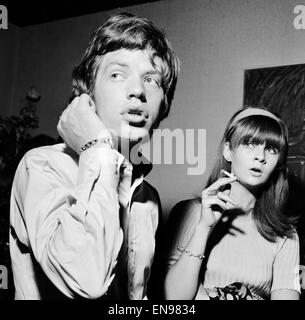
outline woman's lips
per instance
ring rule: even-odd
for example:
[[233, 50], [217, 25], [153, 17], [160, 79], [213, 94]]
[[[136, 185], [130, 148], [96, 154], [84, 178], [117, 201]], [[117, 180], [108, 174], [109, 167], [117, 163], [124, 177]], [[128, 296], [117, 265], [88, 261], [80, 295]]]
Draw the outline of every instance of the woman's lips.
[[260, 177], [262, 175], [262, 171], [259, 169], [255, 168], [251, 168], [250, 170], [250, 174], [255, 177]]

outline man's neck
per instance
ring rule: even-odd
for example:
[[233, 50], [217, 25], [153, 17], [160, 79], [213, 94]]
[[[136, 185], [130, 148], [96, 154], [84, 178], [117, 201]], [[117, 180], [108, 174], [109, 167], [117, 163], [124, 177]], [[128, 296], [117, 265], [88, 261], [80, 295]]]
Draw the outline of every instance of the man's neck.
[[123, 139], [116, 137], [112, 137], [114, 148], [120, 153], [131, 163], [132, 163], [131, 159], [133, 148], [137, 143], [138, 142], [133, 142], [127, 139]]
[[[114, 147], [125, 159], [125, 165], [127, 161], [132, 167], [132, 184], [138, 178], [144, 175], [144, 176], [148, 174], [152, 169], [152, 165], [150, 161], [146, 157], [141, 154], [141, 148], [139, 148], [141, 144], [138, 142], [134, 142], [127, 140], [119, 139], [116, 137], [112, 137]], [[140, 158], [134, 158], [138, 156]]]

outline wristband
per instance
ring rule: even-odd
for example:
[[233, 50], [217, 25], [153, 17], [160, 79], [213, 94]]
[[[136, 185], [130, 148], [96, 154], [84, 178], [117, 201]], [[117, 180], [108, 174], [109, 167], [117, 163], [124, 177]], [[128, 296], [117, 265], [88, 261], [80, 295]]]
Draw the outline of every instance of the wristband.
[[183, 253], [184, 252], [188, 254], [190, 256], [197, 258], [201, 260], [202, 260], [206, 257], [202, 254], [194, 254], [189, 250], [185, 249], [187, 248], [182, 248], [178, 246], [177, 248], [178, 250], [179, 251]]
[[88, 149], [94, 145], [98, 143], [104, 143], [108, 144], [111, 148], [112, 149], [114, 148], [112, 143], [110, 139], [108, 138], [98, 138], [93, 140], [92, 140], [88, 142], [80, 148], [80, 152], [83, 152]]

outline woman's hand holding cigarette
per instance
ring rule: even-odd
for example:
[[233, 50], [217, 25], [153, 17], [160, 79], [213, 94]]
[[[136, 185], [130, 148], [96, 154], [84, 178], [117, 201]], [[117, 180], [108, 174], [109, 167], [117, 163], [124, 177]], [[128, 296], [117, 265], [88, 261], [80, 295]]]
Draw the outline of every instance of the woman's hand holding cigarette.
[[201, 197], [201, 218], [199, 224], [209, 229], [212, 229], [220, 219], [223, 211], [232, 208], [232, 205], [235, 206], [239, 205], [228, 195], [229, 191], [230, 190], [221, 192], [219, 189], [224, 186], [233, 182], [238, 179], [233, 175], [223, 171], [225, 174], [231, 177], [224, 177], [220, 178], [202, 192]]

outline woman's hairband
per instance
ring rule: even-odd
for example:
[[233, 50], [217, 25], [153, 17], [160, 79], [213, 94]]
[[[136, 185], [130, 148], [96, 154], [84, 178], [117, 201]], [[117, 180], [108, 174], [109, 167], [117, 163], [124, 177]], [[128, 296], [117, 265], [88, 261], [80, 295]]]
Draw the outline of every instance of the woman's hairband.
[[279, 122], [280, 120], [279, 118], [274, 115], [274, 114], [267, 110], [258, 108], [254, 108], [250, 107], [242, 111], [238, 114], [236, 116], [232, 121], [231, 126], [235, 125], [238, 120], [254, 115], [259, 115], [269, 117]]

